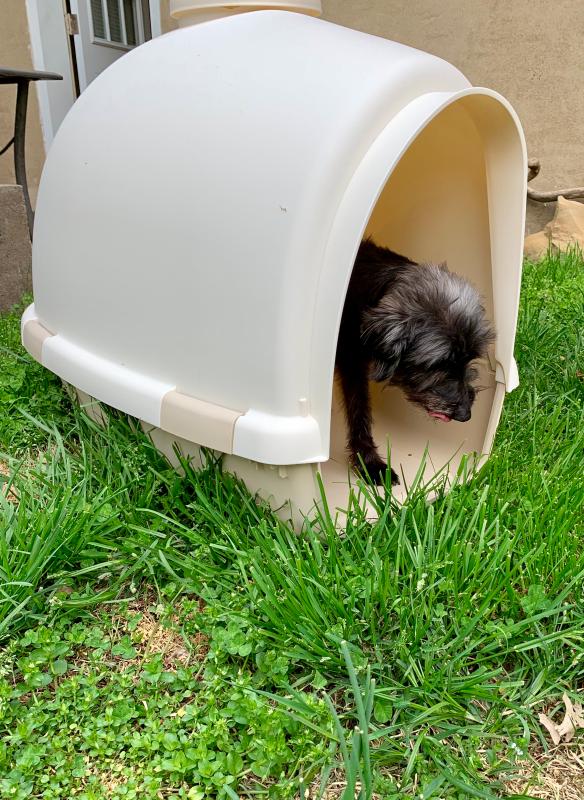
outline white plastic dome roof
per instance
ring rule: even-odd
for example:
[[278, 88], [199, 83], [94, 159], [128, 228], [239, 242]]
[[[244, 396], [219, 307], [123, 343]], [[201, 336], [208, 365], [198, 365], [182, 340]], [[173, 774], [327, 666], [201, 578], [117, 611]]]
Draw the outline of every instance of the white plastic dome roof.
[[[113, 64], [88, 87], [67, 116], [48, 156], [37, 201], [33, 259], [35, 304], [23, 321], [38, 324], [31, 347], [46, 366], [87, 393], [143, 420], [202, 444], [270, 464], [297, 464], [328, 459], [335, 346], [344, 297], [358, 245], [389, 176], [418, 135], [446, 109], [454, 108], [484, 147], [492, 276], [493, 313], [499, 334], [495, 355], [498, 382], [512, 389], [516, 381], [513, 348], [518, 297], [524, 203], [525, 151], [521, 131], [510, 105], [492, 91], [473, 88], [457, 69], [440, 59], [404, 46], [303, 15], [280, 11], [254, 11], [182, 29], [150, 41]], [[429, 245], [422, 257], [434, 258]]]

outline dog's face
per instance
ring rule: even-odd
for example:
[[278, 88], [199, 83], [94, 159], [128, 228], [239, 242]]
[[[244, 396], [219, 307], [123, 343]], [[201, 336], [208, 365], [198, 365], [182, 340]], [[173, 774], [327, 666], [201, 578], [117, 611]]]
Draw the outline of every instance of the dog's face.
[[475, 382], [478, 374], [473, 362], [484, 356], [495, 334], [487, 319], [477, 290], [464, 279], [451, 273], [444, 267], [424, 266], [410, 270], [401, 283], [364, 315], [362, 335], [371, 354], [371, 379], [400, 387], [410, 401], [422, 407], [431, 417], [446, 422], [452, 420], [463, 422], [470, 420], [472, 405], [476, 396]]
[[465, 422], [471, 418], [471, 408], [476, 396], [476, 389], [474, 383], [478, 374], [476, 369], [469, 364], [460, 366], [460, 365], [446, 363], [442, 365], [435, 365], [423, 371], [412, 369], [398, 369], [391, 382], [402, 389], [410, 401], [420, 406], [432, 417], [444, 422], [454, 421]]

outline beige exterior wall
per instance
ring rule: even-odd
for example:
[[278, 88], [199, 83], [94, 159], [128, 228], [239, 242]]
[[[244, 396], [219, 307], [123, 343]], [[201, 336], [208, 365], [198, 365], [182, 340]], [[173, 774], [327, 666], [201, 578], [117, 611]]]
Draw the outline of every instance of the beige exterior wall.
[[[581, 42], [584, 31], [584, 0], [511, 0], [364, 0], [323, 0], [324, 19], [417, 47], [442, 57], [459, 67], [472, 83], [496, 89], [508, 98], [515, 107], [525, 128], [530, 156], [540, 158], [543, 171], [533, 185], [545, 189], [584, 184], [584, 59]], [[0, 63], [7, 66], [32, 68], [25, 0], [0, 0]], [[34, 83], [30, 95], [27, 131], [27, 162], [30, 191], [34, 201], [44, 158], [44, 152]], [[11, 137], [14, 115], [15, 87], [0, 86], [0, 147]], [[528, 210], [528, 231], [539, 230], [552, 214], [554, 205], [530, 204]], [[11, 154], [7, 153], [0, 160], [0, 183], [14, 182]], [[161, 16], [163, 33], [178, 27], [169, 13], [169, 0], [161, 0]]]
[[[532, 186], [545, 190], [584, 184], [584, 51], [581, 43], [584, 32], [584, 2], [579, 0], [422, 0], [323, 0], [324, 19], [413, 46], [437, 55], [454, 64], [476, 85], [483, 85], [498, 91], [508, 98], [517, 111], [525, 129], [529, 156], [541, 159], [542, 171]], [[528, 231], [539, 230], [552, 214], [555, 204], [528, 203]]]
[[[33, 69], [30, 47], [26, 9], [24, 0], [0, 0], [0, 65], [13, 68]], [[32, 203], [34, 204], [45, 154], [40, 123], [38, 103], [35, 84], [30, 83], [26, 135], [26, 156], [28, 183]], [[16, 85], [0, 85], [0, 150], [13, 135], [16, 94]], [[0, 158], [0, 184], [11, 184], [15, 182], [13, 163], [13, 150], [11, 149]]]

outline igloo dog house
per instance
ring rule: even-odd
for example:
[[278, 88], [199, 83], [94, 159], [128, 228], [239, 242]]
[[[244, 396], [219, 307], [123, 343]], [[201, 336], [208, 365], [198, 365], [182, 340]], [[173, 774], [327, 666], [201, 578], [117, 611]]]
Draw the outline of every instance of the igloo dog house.
[[[401, 492], [411, 482], [427, 447], [426, 478], [443, 468], [455, 472], [463, 453], [489, 454], [505, 394], [518, 383], [513, 351], [520, 282], [525, 204], [526, 156], [521, 128], [511, 106], [494, 91], [473, 87], [452, 65], [423, 52], [287, 10], [255, 10], [184, 27], [133, 50], [100, 75], [79, 98], [62, 125], [47, 158], [38, 197], [33, 250], [34, 304], [23, 315], [22, 342], [37, 360], [82, 392], [147, 423], [158, 446], [171, 455], [174, 443], [193, 456], [201, 445], [225, 454], [224, 466], [277, 505], [291, 499], [294, 508], [308, 512], [319, 494], [317, 472], [321, 474], [331, 506], [344, 507], [349, 480], [343, 418], [333, 393], [335, 350], [344, 299], [357, 249], [364, 234], [418, 261], [444, 261], [479, 287], [499, 335], [479, 380], [483, 386], [469, 423], [438, 424], [407, 403], [398, 392], [373, 390], [375, 433], [382, 453], [390, 440], [393, 466], [402, 477]], [[318, 2], [297, 2], [297, 11], [317, 12]]]

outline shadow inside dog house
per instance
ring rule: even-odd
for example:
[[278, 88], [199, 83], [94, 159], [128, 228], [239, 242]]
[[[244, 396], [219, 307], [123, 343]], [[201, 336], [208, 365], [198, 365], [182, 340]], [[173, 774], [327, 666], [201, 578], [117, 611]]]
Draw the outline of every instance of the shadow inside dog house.
[[[223, 454], [223, 465], [298, 524], [319, 499], [321, 475], [330, 508], [346, 508], [350, 482], [343, 417], [333, 385], [336, 344], [345, 295], [358, 247], [364, 235], [416, 261], [442, 261], [478, 286], [498, 337], [478, 379], [482, 387], [469, 422], [439, 424], [405, 401], [397, 390], [372, 388], [375, 439], [382, 454], [391, 446], [393, 466], [403, 480], [395, 495], [402, 498], [427, 449], [425, 481], [444, 469], [453, 475], [463, 454], [488, 455], [506, 392], [518, 383], [513, 351], [519, 294], [525, 202], [526, 154], [521, 128], [509, 103], [491, 90], [475, 88], [450, 64], [409, 48], [288, 11], [254, 11], [176, 31], [142, 46], [110, 67], [89, 87], [69, 113], [48, 155], [37, 202], [33, 259], [34, 304], [22, 316], [22, 338], [30, 354], [79, 391], [142, 420], [156, 445], [173, 460], [175, 447], [199, 461], [202, 446]], [[169, 119], [180, 133], [162, 159], [151, 159]], [[184, 98], [193, 95], [206, 101], [185, 105]]]

